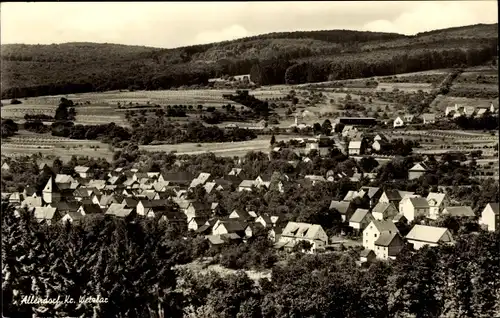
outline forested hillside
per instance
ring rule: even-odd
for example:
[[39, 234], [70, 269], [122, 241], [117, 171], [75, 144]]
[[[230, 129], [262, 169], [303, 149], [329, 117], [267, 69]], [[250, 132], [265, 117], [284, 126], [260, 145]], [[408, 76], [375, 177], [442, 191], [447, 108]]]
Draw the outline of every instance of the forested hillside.
[[224, 75], [251, 74], [253, 81], [261, 85], [272, 84], [312, 82], [408, 72], [450, 67], [458, 65], [471, 66], [489, 62], [497, 53], [498, 24], [487, 25], [481, 24], [472, 26], [433, 31], [411, 36], [388, 33], [349, 31], [345, 30], [274, 33], [224, 42], [169, 49], [165, 49], [109, 44], [81, 43], [69, 43], [57, 45], [30, 45], [14, 44], [1, 46], [1, 70], [2, 98], [8, 98], [133, 88], [150, 90], [193, 85], [206, 85], [209, 78]]

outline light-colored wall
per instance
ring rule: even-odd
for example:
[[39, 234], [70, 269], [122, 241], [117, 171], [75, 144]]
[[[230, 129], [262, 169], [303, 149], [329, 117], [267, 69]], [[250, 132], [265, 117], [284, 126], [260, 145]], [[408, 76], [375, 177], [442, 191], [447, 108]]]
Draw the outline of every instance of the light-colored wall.
[[483, 211], [479, 220], [479, 224], [482, 225], [486, 226], [486, 229], [493, 232], [497, 230], [499, 225], [499, 217], [495, 215], [489, 205], [483, 210]]

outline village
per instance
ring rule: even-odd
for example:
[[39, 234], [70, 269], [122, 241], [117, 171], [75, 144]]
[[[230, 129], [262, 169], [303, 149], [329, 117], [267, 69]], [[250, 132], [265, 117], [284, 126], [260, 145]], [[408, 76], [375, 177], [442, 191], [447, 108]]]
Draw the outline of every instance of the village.
[[[21, 208], [34, 213], [35, 220], [51, 225], [64, 223], [77, 224], [93, 218], [113, 217], [133, 222], [139, 218], [151, 218], [204, 237], [213, 247], [231, 242], [244, 242], [252, 237], [256, 232], [264, 230], [267, 236], [278, 250], [316, 253], [342, 249], [346, 246], [355, 246], [360, 252], [360, 263], [370, 262], [375, 259], [384, 260], [395, 259], [406, 244], [416, 250], [426, 245], [453, 244], [455, 239], [448, 228], [425, 225], [424, 221], [415, 224], [415, 220], [435, 220], [444, 216], [474, 219], [482, 229], [497, 232], [499, 225], [499, 207], [497, 202], [491, 202], [484, 206], [478, 219], [470, 207], [450, 199], [445, 190], [429, 193], [426, 197], [407, 191], [378, 187], [362, 186], [356, 191], [349, 191], [342, 200], [331, 200], [329, 210], [340, 215], [341, 222], [352, 230], [348, 237], [343, 233], [329, 237], [321, 225], [285, 220], [282, 215], [259, 213], [246, 209], [230, 211], [227, 216], [221, 216], [219, 202], [206, 202], [189, 199], [191, 193], [201, 190], [208, 194], [222, 190], [247, 191], [277, 191], [283, 193], [284, 184], [292, 182], [286, 173], [275, 172], [271, 175], [260, 175], [254, 179], [246, 179], [242, 169], [235, 167], [222, 178], [213, 178], [210, 173], [200, 172], [197, 176], [187, 172], [164, 173], [156, 172], [141, 172], [137, 169], [118, 168], [110, 170], [105, 179], [95, 179], [93, 169], [85, 166], [75, 166], [75, 176], [54, 173], [49, 165], [41, 164], [40, 170], [50, 176], [41, 193], [37, 193], [34, 187], [27, 185], [22, 192], [3, 193], [1, 198], [17, 208], [16, 216]], [[328, 170], [327, 175], [306, 175], [294, 182], [304, 183], [337, 182], [344, 178], [359, 182], [362, 173], [338, 174]], [[408, 172], [408, 180], [419, 179], [428, 169], [425, 162], [418, 162]], [[413, 226], [407, 233], [401, 234], [399, 229], [413, 222]], [[9, 164], [3, 163], [2, 172], [9, 171]], [[281, 150], [275, 147], [270, 153], [275, 153]], [[310, 150], [317, 150], [317, 145], [313, 145]]]

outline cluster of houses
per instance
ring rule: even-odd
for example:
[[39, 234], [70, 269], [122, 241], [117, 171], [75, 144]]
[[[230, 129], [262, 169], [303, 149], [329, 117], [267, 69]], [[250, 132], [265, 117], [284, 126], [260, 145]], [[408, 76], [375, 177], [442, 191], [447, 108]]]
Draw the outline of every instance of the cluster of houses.
[[[90, 167], [76, 166], [75, 171], [77, 176], [55, 174], [49, 166], [42, 165], [43, 172], [51, 176], [40, 193], [28, 185], [22, 192], [2, 194], [2, 199], [7, 200], [14, 206], [31, 210], [38, 221], [53, 224], [60, 222], [77, 223], [87, 219], [106, 215], [131, 221], [138, 217], [153, 218], [193, 231], [206, 237], [212, 245], [222, 244], [231, 240], [248, 240], [256, 231], [265, 230], [277, 249], [293, 249], [298, 242], [305, 241], [311, 244], [311, 251], [323, 250], [330, 245], [330, 240], [325, 231], [320, 225], [294, 222], [288, 222], [278, 215], [260, 214], [247, 210], [235, 210], [223, 217], [219, 202], [200, 202], [190, 198], [189, 194], [192, 189], [202, 186], [208, 194], [216, 190], [252, 191], [255, 187], [283, 192], [283, 184], [289, 180], [287, 175], [276, 172], [269, 176], [259, 176], [253, 180], [245, 180], [241, 168], [233, 168], [224, 178], [214, 178], [208, 173], [202, 172], [195, 176], [187, 172], [178, 172], [165, 174], [157, 172], [140, 172], [136, 169], [126, 170], [119, 168], [109, 171], [105, 179], [95, 179]], [[342, 201], [331, 201], [330, 209], [338, 211], [344, 221], [356, 231], [363, 234], [364, 258], [374, 257], [384, 259], [395, 257], [406, 241], [418, 248], [424, 245], [435, 245], [441, 242], [454, 242], [448, 229], [417, 225], [403, 239], [398, 230], [397, 223], [410, 222], [421, 215], [432, 220], [444, 215], [475, 217], [469, 206], [454, 206], [445, 193], [431, 193], [425, 198], [411, 192], [395, 190], [385, 190], [375, 187], [363, 187], [357, 191], [349, 191]], [[498, 203], [489, 203], [483, 211], [479, 223], [490, 231], [497, 231], [499, 224], [499, 212]], [[311, 175], [297, 182], [329, 182], [346, 176], [337, 176], [332, 172], [328, 177]], [[169, 208], [174, 201], [179, 209]], [[365, 208], [353, 208], [361, 203]]]
[[[453, 238], [449, 230], [445, 228], [416, 224], [404, 238], [400, 235], [397, 225], [413, 221], [418, 217], [423, 217], [434, 220], [443, 215], [474, 218], [475, 214], [470, 206], [453, 205], [446, 193], [429, 193], [426, 198], [411, 192], [396, 190], [383, 190], [377, 187], [363, 187], [358, 191], [349, 191], [342, 201], [332, 201], [330, 208], [338, 211], [341, 215], [343, 221], [349, 221], [349, 226], [362, 235], [363, 247], [362, 257], [361, 261], [366, 261], [375, 258], [384, 259], [395, 258], [406, 242], [412, 244], [414, 249], [418, 249], [425, 245], [436, 246], [440, 243], [453, 243]], [[498, 203], [489, 203], [483, 210], [479, 219], [479, 223], [485, 230], [494, 231], [498, 230], [500, 216]], [[360, 200], [357, 202], [366, 202], [369, 208], [365, 209], [360, 208], [354, 209], [354, 200]]]
[[[448, 117], [457, 118], [461, 116], [472, 117], [477, 116], [481, 116], [488, 112], [488, 111], [493, 114], [499, 110], [491, 103], [489, 107], [485, 107], [465, 106], [456, 104], [453, 106], [448, 106], [445, 110], [444, 117]], [[408, 114], [396, 117], [393, 122], [393, 127], [396, 128], [402, 127], [406, 125], [414, 123], [416, 116], [411, 114]], [[437, 116], [435, 113], [425, 113], [420, 116], [420, 118], [424, 124], [431, 124], [436, 122]]]

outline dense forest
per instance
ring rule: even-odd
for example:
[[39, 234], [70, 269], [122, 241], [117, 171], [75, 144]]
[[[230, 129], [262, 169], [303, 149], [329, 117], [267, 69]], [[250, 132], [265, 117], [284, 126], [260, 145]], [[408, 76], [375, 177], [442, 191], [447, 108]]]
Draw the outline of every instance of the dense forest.
[[26, 45], [14, 44], [1, 46], [2, 64], [1, 81], [3, 98], [64, 94], [130, 88], [151, 90], [185, 86], [206, 86], [209, 78], [225, 75], [251, 74], [251, 80], [261, 85], [311, 82], [400, 73], [458, 66], [471, 66], [488, 62], [496, 55], [498, 24], [493, 24], [447, 29], [410, 36], [395, 34], [340, 30], [280, 33], [274, 33], [231, 41], [171, 49], [164, 49], [108, 44], [80, 43], [69, 43], [57, 45]]
[[[205, 317], [209, 318], [254, 317], [430, 317], [498, 317], [500, 300], [499, 232], [492, 233], [458, 234], [455, 246], [425, 247], [415, 252], [405, 248], [394, 262], [374, 262], [369, 268], [360, 268], [355, 262], [358, 257], [356, 250], [312, 255], [297, 253], [282, 256], [285, 261], [272, 267], [271, 279], [263, 278], [254, 283], [243, 270], [223, 276], [214, 272], [205, 274], [175, 268], [209, 254], [208, 243], [199, 237], [183, 237], [169, 226], [155, 220], [143, 220], [133, 223], [106, 218], [71, 226], [49, 226], [36, 222], [30, 213], [22, 212], [20, 218], [15, 218], [11, 209], [2, 204], [2, 259], [4, 314], [8, 316], [22, 315], [26, 316], [139, 317]], [[28, 305], [20, 303], [25, 294], [43, 298], [64, 295], [73, 299], [74, 303]], [[251, 249], [234, 248], [232, 254], [241, 249], [243, 257], [236, 261], [251, 261], [250, 256], [268, 248], [263, 243], [251, 243]], [[78, 303], [81, 297], [100, 297], [101, 303]]]

